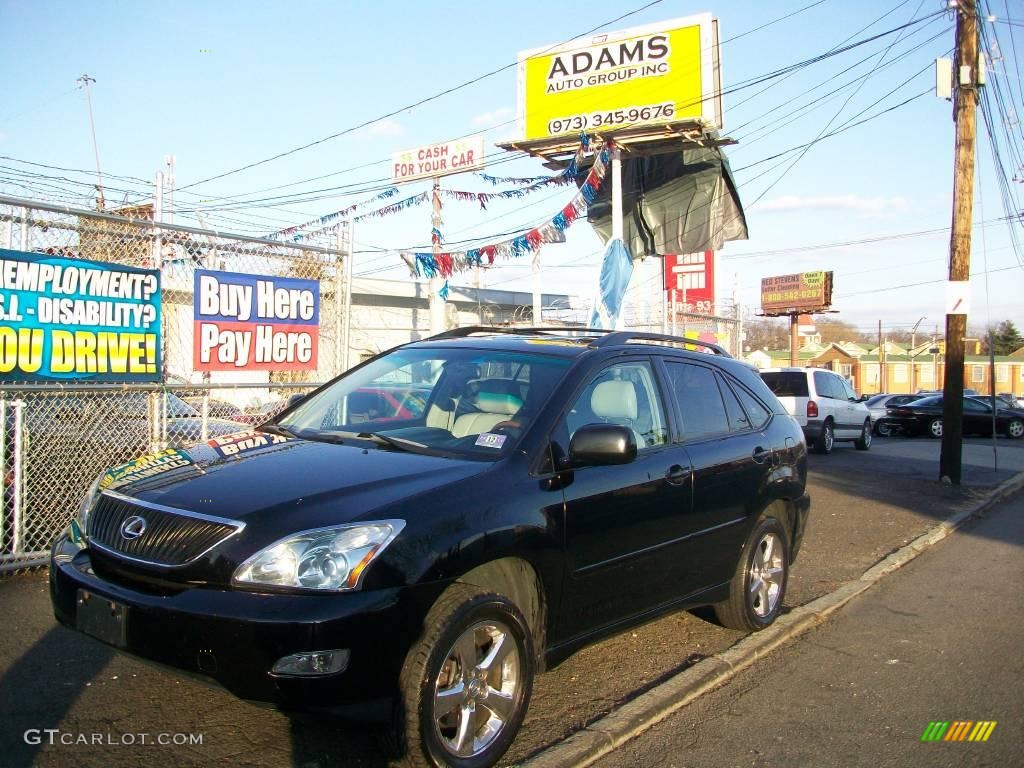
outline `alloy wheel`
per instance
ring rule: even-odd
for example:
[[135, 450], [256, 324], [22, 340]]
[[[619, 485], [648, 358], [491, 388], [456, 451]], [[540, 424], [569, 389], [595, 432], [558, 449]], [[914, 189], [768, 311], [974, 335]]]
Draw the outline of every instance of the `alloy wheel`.
[[440, 742], [454, 757], [467, 758], [480, 754], [493, 743], [515, 712], [521, 669], [518, 646], [510, 628], [498, 621], [486, 621], [471, 626], [462, 633], [449, 651], [434, 684], [433, 701], [433, 722]]
[[767, 531], [758, 543], [753, 553], [748, 582], [748, 593], [754, 613], [763, 619], [774, 611], [779, 600], [785, 577], [784, 550], [776, 534]]

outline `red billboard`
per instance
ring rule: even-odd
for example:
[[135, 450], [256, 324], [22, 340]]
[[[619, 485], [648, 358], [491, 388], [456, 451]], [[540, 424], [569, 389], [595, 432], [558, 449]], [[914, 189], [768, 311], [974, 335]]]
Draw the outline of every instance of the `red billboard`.
[[667, 254], [664, 258], [664, 269], [665, 289], [669, 292], [668, 301], [675, 301], [682, 311], [689, 311], [701, 314], [715, 314], [715, 288], [714, 273], [715, 251], [708, 251], [689, 254]]

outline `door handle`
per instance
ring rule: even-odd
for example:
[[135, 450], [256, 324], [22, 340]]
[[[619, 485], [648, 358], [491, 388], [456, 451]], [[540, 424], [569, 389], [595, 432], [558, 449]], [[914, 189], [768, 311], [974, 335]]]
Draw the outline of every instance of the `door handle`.
[[692, 471], [689, 467], [684, 467], [680, 465], [672, 465], [666, 474], [665, 478], [668, 483], [672, 485], [683, 485], [691, 475]]
[[752, 456], [752, 460], [757, 464], [763, 464], [769, 456], [771, 452], [758, 445], [754, 450]]

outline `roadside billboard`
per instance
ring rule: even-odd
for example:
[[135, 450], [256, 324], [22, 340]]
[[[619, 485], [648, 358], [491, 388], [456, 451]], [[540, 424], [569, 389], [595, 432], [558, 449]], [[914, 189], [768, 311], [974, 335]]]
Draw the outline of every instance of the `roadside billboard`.
[[761, 301], [762, 313], [766, 315], [804, 313], [822, 311], [830, 307], [832, 299], [833, 273], [829, 271], [816, 271], [762, 278], [761, 285]]
[[478, 135], [471, 137], [399, 151], [392, 154], [392, 182], [398, 183], [443, 176], [484, 169], [484, 135]]
[[682, 311], [690, 311], [709, 315], [714, 314], [715, 294], [715, 251], [709, 250], [690, 254], [665, 254], [664, 261], [665, 288], [669, 293], [669, 300], [683, 305]]
[[0, 382], [155, 382], [161, 379], [160, 314], [160, 272], [111, 263], [0, 249]]
[[525, 140], [611, 128], [681, 121], [701, 121], [718, 128], [722, 126], [717, 37], [717, 23], [709, 12], [596, 36], [557, 46], [547, 46], [518, 53], [518, 135]]
[[194, 280], [194, 319], [193, 366], [196, 371], [272, 370], [276, 371], [313, 370], [317, 368], [319, 316], [319, 281], [207, 270], [196, 270]]

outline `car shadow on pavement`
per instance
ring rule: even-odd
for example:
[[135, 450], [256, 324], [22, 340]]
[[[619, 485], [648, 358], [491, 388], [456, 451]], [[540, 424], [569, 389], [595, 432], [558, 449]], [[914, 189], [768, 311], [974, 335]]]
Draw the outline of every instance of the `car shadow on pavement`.
[[69, 629], [57, 626], [51, 628], [0, 674], [0, 718], [6, 736], [0, 763], [9, 768], [26, 768], [37, 764], [39, 752], [48, 746], [52, 737], [59, 746], [61, 736], [47, 734], [44, 729], [60, 729], [64, 720], [84, 689], [99, 675], [112, 659], [114, 651], [98, 643], [68, 643]]
[[383, 726], [375, 724], [363, 724], [329, 715], [288, 711], [292, 749], [292, 766], [355, 766], [371, 768], [386, 768], [391, 764], [385, 755], [380, 739]]

